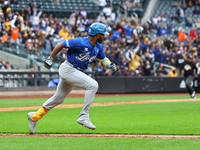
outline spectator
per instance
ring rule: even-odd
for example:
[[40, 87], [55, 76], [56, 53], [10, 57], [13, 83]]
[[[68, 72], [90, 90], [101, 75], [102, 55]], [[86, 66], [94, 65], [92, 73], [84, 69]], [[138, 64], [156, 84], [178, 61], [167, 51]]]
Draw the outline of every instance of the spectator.
[[111, 7], [109, 6], [111, 5], [107, 5], [103, 8], [102, 12], [104, 13], [106, 20], [109, 19], [110, 19], [112, 11]]
[[33, 43], [31, 39], [28, 39], [26, 42], [26, 49], [28, 54], [34, 54], [33, 51], [34, 51], [34, 47]]
[[85, 10], [81, 10], [80, 13], [81, 17], [83, 18], [87, 18], [87, 12]]
[[125, 33], [126, 39], [131, 39], [133, 34], [133, 30], [134, 30], [132, 25], [130, 23], [126, 25], [128, 26], [125, 27]]
[[62, 26], [61, 30], [59, 31], [58, 35], [64, 39], [64, 40], [74, 38], [74, 37], [71, 32], [68, 28], [67, 26]]
[[11, 70], [12, 68], [12, 66], [11, 66], [9, 61], [6, 61], [5, 65], [7, 70]]
[[130, 65], [130, 69], [131, 71], [135, 71], [139, 66], [140, 64], [141, 58], [138, 54], [134, 53], [131, 58]]
[[166, 76], [168, 73], [166, 69], [163, 65], [163, 63], [159, 63], [159, 66], [157, 70], [158, 74], [158, 76]]
[[174, 67], [172, 68], [171, 69], [167, 76], [170, 77], [177, 77], [178, 75], [177, 71], [176, 73], [176, 68]]
[[163, 14], [159, 14], [158, 19], [159, 22], [165, 22], [166, 20], [165, 16]]
[[1, 39], [1, 42], [4, 43], [8, 41], [9, 39], [8, 34], [9, 33], [5, 32]]
[[116, 41], [121, 39], [122, 35], [122, 29], [120, 28], [117, 30], [113, 30], [113, 32], [110, 38], [112, 41]]
[[193, 14], [198, 15], [200, 15], [200, 10], [198, 6], [196, 6], [193, 11]]
[[178, 41], [180, 42], [184, 42], [187, 36], [184, 30], [184, 29], [181, 28], [179, 32], [178, 33]]
[[193, 28], [191, 29], [189, 34], [192, 39], [193, 39], [197, 36], [197, 32], [195, 28]]
[[104, 15], [102, 11], [98, 16], [97, 19], [98, 22], [100, 22], [104, 23], [106, 20]]
[[38, 9], [41, 9], [41, 6], [46, 2], [42, 1], [42, 3], [38, 5], [34, 2], [32, 5], [32, 0], [29, 0], [30, 14], [30, 21], [33, 22], [34, 11]]
[[16, 28], [12, 28], [11, 31], [11, 43], [15, 45], [16, 49], [19, 49], [19, 28], [15, 27]]
[[171, 20], [172, 22], [176, 21], [176, 22], [180, 23], [176, 13], [172, 13]]
[[194, 25], [194, 20], [193, 22], [192, 18], [185, 18], [185, 26], [189, 27], [193, 27]]
[[6, 69], [6, 65], [5, 65], [2, 57], [0, 55], [0, 70], [5, 70]]
[[9, 8], [10, 2], [6, 0], [5, 0], [3, 4], [2, 9], [4, 15], [4, 19], [6, 19], [8, 17], [8, 13], [10, 10], [10, 6]]
[[184, 21], [185, 15], [184, 11], [182, 7], [179, 7], [177, 11], [177, 14], [179, 22], [180, 22]]
[[55, 30], [55, 24], [54, 23], [50, 23], [47, 27], [46, 30], [46, 34], [47, 36], [50, 35], [52, 36], [54, 34]]
[[42, 13], [42, 11], [41, 9], [38, 13], [37, 10], [37, 8], [33, 8], [33, 12], [34, 10], [33, 15], [33, 19], [32, 23], [33, 29], [37, 29], [36, 28], [38, 29], [39, 27], [40, 17]]
[[166, 31], [163, 26], [164, 25], [159, 25], [159, 27], [157, 29], [157, 35], [160, 36], [164, 35], [166, 32]]
[[173, 26], [170, 24], [168, 24], [167, 27], [166, 32], [165, 32], [167, 35], [171, 35], [173, 30]]
[[106, 0], [98, 0], [99, 5], [98, 3], [100, 11], [104, 10], [103, 9], [107, 4]]
[[144, 65], [143, 68], [143, 75], [146, 76], [150, 76], [151, 74], [152, 67], [150, 61], [148, 60], [146, 60]]
[[76, 30], [74, 29], [76, 25], [76, 21], [78, 16], [78, 11], [76, 10], [75, 9], [71, 15], [70, 14], [69, 22], [70, 28], [72, 28], [74, 32]]
[[9, 19], [7, 18], [6, 17], [5, 23], [5, 27], [7, 32], [10, 32], [11, 27], [11, 23]]
[[62, 25], [66, 27], [67, 25], [68, 27], [69, 23], [66, 16], [65, 18], [64, 16], [62, 23]]
[[152, 21], [156, 26], [158, 24], [158, 20], [159, 21], [157, 16], [155, 14], [152, 19]]

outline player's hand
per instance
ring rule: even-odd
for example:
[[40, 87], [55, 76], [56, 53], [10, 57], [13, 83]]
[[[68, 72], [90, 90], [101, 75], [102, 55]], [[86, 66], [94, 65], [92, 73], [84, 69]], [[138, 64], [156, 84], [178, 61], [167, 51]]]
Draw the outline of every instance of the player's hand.
[[53, 58], [49, 56], [46, 60], [45, 59], [44, 66], [48, 69], [50, 69], [52, 66], [53, 62]]
[[111, 70], [116, 71], [117, 69], [116, 63], [115, 65], [113, 62], [110, 64], [110, 69], [113, 69]]

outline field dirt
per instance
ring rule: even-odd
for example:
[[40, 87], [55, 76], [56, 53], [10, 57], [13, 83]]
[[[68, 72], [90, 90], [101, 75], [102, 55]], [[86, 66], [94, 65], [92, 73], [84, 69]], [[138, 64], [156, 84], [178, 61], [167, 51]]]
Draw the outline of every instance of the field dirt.
[[[12, 137], [25, 136], [44, 137], [79, 137], [98, 138], [161, 138], [165, 139], [180, 138], [195, 139], [199, 139], [200, 137], [199, 135], [140, 135], [120, 134], [10, 134], [12, 133], [6, 134], [0, 133], [0, 136], [3, 137]], [[117, 102], [97, 103], [93, 103], [92, 106], [104, 106], [117, 105], [134, 104], [153, 103], [158, 103], [173, 102], [177, 102], [196, 101], [200, 101], [200, 99], [173, 99], [175, 100], [169, 99], [171, 100], [153, 100], [141, 101], [121, 102]], [[22, 95], [23, 96], [0, 96], [0, 100], [3, 99], [9, 99], [16, 98], [14, 99], [27, 98], [48, 98], [52, 96], [53, 95], [40, 95], [42, 96], [34, 95], [30, 95], [26, 96]], [[29, 107], [16, 107], [4, 108], [0, 108], [0, 111], [11, 111], [28, 110], [37, 109], [41, 107], [42, 106], [33, 106]], [[104, 94], [97, 94], [96, 97], [101, 96], [101, 97], [110, 96], [125, 96], [144, 95], [156, 95], [154, 94], [108, 94], [102, 95]], [[70, 108], [81, 107], [84, 105], [82, 104], [67, 104], [63, 105], [59, 105], [54, 109], [59, 108]], [[82, 97], [85, 95], [83, 94], [71, 94], [67, 97]], [[180, 95], [180, 93], [176, 94], [176, 93], [171, 94], [170, 92], [170, 95]], [[165, 93], [161, 95], [169, 95], [169, 93]], [[187, 93], [183, 93], [184, 95]]]

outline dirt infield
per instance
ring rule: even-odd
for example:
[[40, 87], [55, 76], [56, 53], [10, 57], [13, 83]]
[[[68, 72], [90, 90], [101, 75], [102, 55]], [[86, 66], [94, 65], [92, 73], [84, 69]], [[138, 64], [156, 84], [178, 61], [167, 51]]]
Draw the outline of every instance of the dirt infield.
[[[198, 135], [139, 135], [121, 134], [1, 134], [0, 132], [0, 137], [17, 137], [21, 136], [26, 137], [26, 136], [37, 137], [79, 137], [98, 138], [154, 138], [171, 139], [175, 139], [179, 138], [184, 139], [200, 139], [200, 136]], [[200, 99], [176, 99], [172, 100], [156, 100], [140, 101], [122, 102], [116, 102], [98, 103], [93, 103], [92, 106], [104, 106], [119, 105], [134, 104], [153, 103], [158, 103], [175, 102], [179, 102], [196, 101], [200, 101]], [[39, 106], [35, 106], [31, 107], [20, 107], [4, 108], [0, 108], [0, 111], [11, 111], [28, 110], [37, 109], [41, 107]], [[63, 105], [60, 105], [55, 108], [70, 108], [81, 107], [84, 105], [82, 104], [67, 104]], [[79, 95], [71, 95], [72, 97], [74, 96], [75, 97], [84, 96], [81, 94]], [[100, 95], [103, 96], [110, 96], [108, 95]], [[114, 95], [109, 95], [112, 96]]]
[[200, 136], [196, 135], [136, 135], [120, 134], [0, 134], [0, 137], [28, 137], [26, 136], [33, 137], [80, 137], [97, 138], [151, 138], [168, 139], [199, 139], [200, 137]]

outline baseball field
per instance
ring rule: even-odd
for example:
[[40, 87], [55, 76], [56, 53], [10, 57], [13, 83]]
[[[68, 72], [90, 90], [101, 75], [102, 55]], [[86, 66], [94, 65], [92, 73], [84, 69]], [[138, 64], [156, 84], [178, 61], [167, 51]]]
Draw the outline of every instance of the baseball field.
[[36, 128], [36, 134], [29, 135], [27, 113], [31, 111], [35, 111], [41, 107], [42, 103], [46, 101], [48, 97], [44, 98], [31, 97], [25, 98], [0, 98], [0, 149], [5, 150], [89, 150], [171, 150], [199, 150], [200, 144], [200, 99], [198, 94], [196, 99], [190, 99], [188, 94], [152, 94], [144, 95], [140, 94], [118, 95], [98, 95], [94, 100], [90, 112], [90, 119], [97, 128], [96, 130], [91, 130], [79, 125], [76, 121], [83, 105], [83, 97], [79, 96], [70, 96], [65, 99], [64, 103], [58, 106], [52, 110], [39, 121]]

